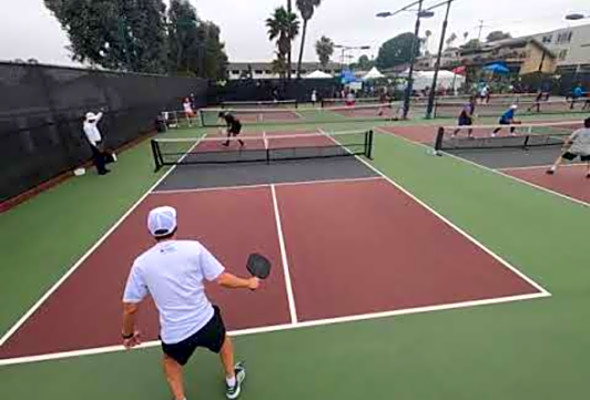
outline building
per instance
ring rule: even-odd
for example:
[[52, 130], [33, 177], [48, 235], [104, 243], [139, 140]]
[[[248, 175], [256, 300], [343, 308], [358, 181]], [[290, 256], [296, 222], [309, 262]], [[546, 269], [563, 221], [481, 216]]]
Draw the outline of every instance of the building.
[[538, 40], [532, 37], [525, 37], [523, 38], [508, 39], [490, 43], [487, 43], [480, 47], [472, 49], [461, 49], [459, 56], [460, 64], [466, 66], [482, 66], [493, 63], [500, 62], [504, 64], [513, 72], [523, 75], [535, 72], [554, 73], [557, 68], [557, 58], [556, 54]]
[[[228, 64], [228, 76], [230, 80], [246, 79], [250, 77], [255, 80], [262, 79], [278, 79], [279, 75], [272, 72], [272, 62], [237, 62]], [[319, 69], [327, 73], [334, 75], [340, 73], [342, 68], [340, 63], [330, 62], [325, 69], [317, 62], [303, 62], [301, 72], [302, 76]], [[295, 76], [297, 72], [297, 64], [295, 61], [292, 65], [292, 75]]]
[[[444, 50], [441, 56], [441, 68], [447, 69], [458, 65], [460, 58], [460, 49], [452, 47], [454, 48], [448, 48]], [[415, 67], [419, 70], [433, 70], [436, 64], [437, 54], [424, 54], [426, 55], [417, 58]]]
[[580, 26], [564, 28], [531, 36], [540, 42], [557, 55], [557, 73], [574, 72], [590, 72], [590, 24]]

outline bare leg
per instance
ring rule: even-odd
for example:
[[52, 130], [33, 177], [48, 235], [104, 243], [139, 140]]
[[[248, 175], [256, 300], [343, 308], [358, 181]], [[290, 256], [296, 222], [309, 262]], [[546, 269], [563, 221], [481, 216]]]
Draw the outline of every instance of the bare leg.
[[590, 178], [590, 161], [587, 162], [586, 178]]
[[185, 398], [183, 383], [183, 367], [174, 360], [168, 356], [164, 354], [163, 362], [164, 370], [167, 381], [174, 396], [175, 400], [184, 400]]
[[235, 377], [234, 364], [234, 352], [233, 343], [228, 335], [226, 336], [220, 352], [220, 358], [227, 378], [231, 378]]
[[[555, 162], [547, 172], [549, 174], [553, 174], [561, 164], [563, 162], [563, 158], [562, 155], [560, 155]], [[590, 163], [589, 164], [590, 166]]]

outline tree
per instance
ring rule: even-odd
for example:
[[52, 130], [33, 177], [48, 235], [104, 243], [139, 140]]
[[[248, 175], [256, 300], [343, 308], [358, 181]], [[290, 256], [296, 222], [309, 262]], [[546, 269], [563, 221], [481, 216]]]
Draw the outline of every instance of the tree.
[[[380, 68], [390, 68], [402, 64], [410, 62], [412, 52], [412, 48], [415, 44], [415, 40], [419, 40], [414, 34], [407, 32], [399, 35], [387, 41], [380, 47], [378, 56], [375, 64]], [[415, 56], [420, 56], [420, 51], [419, 46], [415, 46], [414, 50], [415, 52]]]
[[162, 73], [166, 71], [167, 40], [166, 35], [165, 6], [162, 0], [144, 0], [140, 2], [121, 0], [95, 0], [91, 1], [69, 0], [44, 0], [46, 6], [58, 20], [69, 37], [72, 60], [80, 62], [90, 62], [109, 69], [142, 72]]
[[487, 42], [493, 42], [511, 38], [512, 37], [510, 33], [506, 32], [507, 33], [500, 31], [494, 31], [490, 33], [489, 33], [486, 39]]
[[428, 46], [430, 37], [431, 37], [432, 33], [430, 30], [426, 30], [425, 33], [424, 45], [425, 49], [425, 54], [429, 54]]
[[331, 39], [323, 35], [316, 43], [315, 47], [316, 49], [316, 53], [318, 56], [321, 66], [325, 69], [329, 63], [330, 59], [334, 52], [334, 44]]
[[315, 9], [321, 4], [321, 0], [297, 0], [296, 3], [298, 9], [299, 9], [303, 22], [302, 36], [297, 68], [297, 78], [300, 78], [301, 74], [301, 67], [304, 49], [306, 37], [307, 27], [308, 22], [313, 16]]
[[[266, 25], [268, 29], [269, 40], [276, 40], [278, 65], [287, 68], [286, 75], [290, 76], [289, 58], [289, 54], [292, 42], [299, 32], [299, 21], [297, 15], [293, 13], [289, 13], [284, 7], [278, 7], [274, 12], [271, 17], [266, 20]], [[286, 59], [286, 63], [282, 61]]]
[[479, 40], [475, 38], [470, 40], [462, 46], [460, 47], [463, 49], [467, 50], [476, 49], [482, 46]]
[[367, 71], [371, 69], [374, 65], [374, 62], [366, 55], [361, 55], [358, 60], [358, 62], [351, 65], [351, 68], [354, 70]]
[[454, 33], [452, 33], [446, 40], [445, 42], [448, 48], [452, 47], [452, 45], [457, 39], [458, 38], [456, 34]]
[[469, 35], [469, 32], [467, 31], [463, 33], [463, 38], [464, 42], [466, 42]]
[[168, 12], [169, 25], [168, 29], [169, 47], [169, 70], [212, 79], [225, 79], [228, 60], [224, 50], [224, 45], [220, 40], [220, 30], [214, 23], [202, 21], [198, 19], [195, 8], [186, 0], [172, 0]]

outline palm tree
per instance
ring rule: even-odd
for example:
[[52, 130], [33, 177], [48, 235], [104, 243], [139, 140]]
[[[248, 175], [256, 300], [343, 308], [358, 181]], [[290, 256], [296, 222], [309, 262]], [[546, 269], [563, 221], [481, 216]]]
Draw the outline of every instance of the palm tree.
[[454, 40], [457, 40], [457, 35], [454, 33], [452, 33], [448, 39], [446, 41], [447, 47], [451, 47], [452, 43], [456, 41]]
[[465, 43], [466, 42], [469, 35], [469, 32], [467, 31], [463, 33], [463, 37]]
[[321, 4], [321, 0], [297, 0], [296, 3], [298, 9], [299, 9], [301, 16], [303, 20], [303, 26], [301, 42], [297, 68], [297, 78], [300, 78], [301, 72], [301, 67], [304, 49], [306, 36], [307, 26], [308, 22], [313, 16], [315, 9]]
[[425, 33], [425, 54], [429, 54], [428, 46], [430, 35], [431, 37], [432, 33], [430, 30], [426, 30]]
[[321, 66], [325, 69], [330, 61], [330, 58], [334, 52], [334, 44], [332, 40], [325, 36], [323, 36], [316, 42], [315, 49], [316, 47], [316, 52], [320, 61]]
[[274, 12], [272, 16], [266, 20], [266, 25], [268, 29], [269, 40], [276, 40], [278, 59], [282, 60], [287, 59], [287, 78], [290, 74], [289, 57], [288, 57], [293, 39], [299, 34], [299, 21], [297, 15], [293, 13], [289, 13], [284, 7], [278, 7]]

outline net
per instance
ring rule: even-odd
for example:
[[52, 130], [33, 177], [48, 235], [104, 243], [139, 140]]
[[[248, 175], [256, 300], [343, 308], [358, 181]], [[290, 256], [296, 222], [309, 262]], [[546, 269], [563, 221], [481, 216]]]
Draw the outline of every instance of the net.
[[[321, 100], [321, 106], [324, 108], [341, 106], [345, 105], [347, 100], [344, 98], [326, 98]], [[364, 97], [360, 98], [356, 98], [355, 101], [356, 104], [369, 104], [380, 103], [381, 101], [379, 97]]]
[[[373, 131], [351, 131], [330, 134], [326, 133], [311, 133], [288, 135], [241, 136], [237, 138], [233, 138], [228, 142], [225, 136], [203, 138], [153, 139], [151, 145], [157, 171], [164, 166], [184, 164], [219, 164], [249, 162], [264, 162], [336, 157], [354, 156], [361, 155], [371, 159], [372, 152]], [[238, 138], [242, 141], [243, 145], [239, 143]]]
[[220, 104], [222, 108], [268, 108], [272, 109], [277, 108], [297, 108], [298, 104], [297, 100], [292, 99], [290, 100], [280, 100], [258, 101], [235, 101], [221, 102]]
[[[565, 101], [561, 100], [536, 102], [529, 100], [521, 100], [519, 101], [500, 101], [478, 104], [475, 105], [475, 115], [480, 117], [484, 116], [489, 117], [498, 117], [503, 113], [509, 109], [512, 104], [518, 104], [518, 109], [515, 115], [548, 114], [560, 114], [590, 112], [590, 104], [584, 109], [585, 104], [582, 100], [574, 101]], [[468, 102], [467, 100], [463, 102], [457, 101], [450, 102], [448, 101], [439, 101], [435, 102], [434, 117], [458, 117], [462, 110]], [[426, 108], [426, 103], [422, 104], [418, 103], [413, 106], [418, 107]]]
[[569, 122], [564, 122], [533, 124], [507, 125], [463, 126], [453, 126], [441, 127], [436, 137], [435, 150], [456, 150], [489, 149], [516, 148], [525, 149], [533, 147], [552, 146], [562, 146], [571, 133], [583, 126], [582, 122], [573, 121]]
[[244, 124], [272, 124], [337, 122], [360, 121], [391, 121], [399, 118], [401, 111], [401, 105], [395, 104], [370, 104], [368, 105], [362, 105], [326, 108], [272, 109], [232, 109], [228, 110], [220, 109], [201, 109], [199, 112], [202, 126], [207, 127], [218, 127], [225, 126], [225, 122], [219, 118], [219, 113], [228, 111], [241, 121]]

